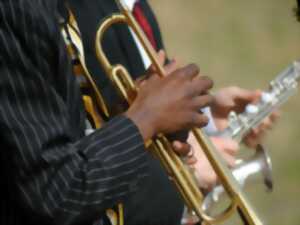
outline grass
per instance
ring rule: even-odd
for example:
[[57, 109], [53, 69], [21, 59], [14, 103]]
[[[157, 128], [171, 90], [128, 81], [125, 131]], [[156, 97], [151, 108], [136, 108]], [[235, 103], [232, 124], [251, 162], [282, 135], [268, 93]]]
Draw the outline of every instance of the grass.
[[[272, 78], [294, 60], [300, 57], [300, 25], [293, 15], [293, 9], [296, 5], [295, 0], [254, 0], [250, 1], [238, 0], [227, 1], [223, 0], [212, 0], [208, 1], [190, 0], [186, 1], [180, 0], [150, 0], [160, 22], [169, 56], [177, 56], [182, 63], [194, 62], [200, 65], [203, 74], [211, 76], [215, 81], [216, 89], [230, 85], [236, 85], [251, 89], [265, 89]], [[246, 189], [252, 202], [256, 207], [266, 224], [279, 225], [300, 225], [300, 151], [299, 147], [300, 133], [300, 119], [299, 115], [300, 107], [299, 94], [291, 99], [282, 109], [282, 117], [274, 129], [269, 134], [266, 142], [271, 152], [274, 169], [275, 189], [272, 194], [266, 194], [261, 186], [253, 186]]]

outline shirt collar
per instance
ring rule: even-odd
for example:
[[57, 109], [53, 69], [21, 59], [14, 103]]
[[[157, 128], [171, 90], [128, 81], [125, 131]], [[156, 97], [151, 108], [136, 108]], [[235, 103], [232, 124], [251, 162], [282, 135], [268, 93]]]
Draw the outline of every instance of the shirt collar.
[[133, 11], [133, 10], [135, 3], [139, 0], [123, 0], [126, 5], [128, 6], [129, 10]]

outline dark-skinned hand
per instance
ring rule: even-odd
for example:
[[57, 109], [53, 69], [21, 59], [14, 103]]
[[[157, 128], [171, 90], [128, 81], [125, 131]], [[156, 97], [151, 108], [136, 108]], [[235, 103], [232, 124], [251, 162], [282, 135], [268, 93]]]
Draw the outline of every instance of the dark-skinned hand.
[[182, 130], [189, 129], [195, 126], [202, 127], [206, 125], [209, 119], [198, 110], [209, 105], [210, 105], [214, 98], [208, 93], [209, 89], [213, 86], [213, 82], [209, 78], [200, 76], [199, 73], [199, 69], [196, 65], [192, 64], [179, 69], [178, 69], [166, 77], [160, 78], [157, 76], [151, 76], [144, 85], [141, 85], [137, 97], [126, 113], [126, 115], [134, 121], [139, 128], [144, 139], [147, 140], [156, 134], [163, 133], [167, 134], [176, 132]]

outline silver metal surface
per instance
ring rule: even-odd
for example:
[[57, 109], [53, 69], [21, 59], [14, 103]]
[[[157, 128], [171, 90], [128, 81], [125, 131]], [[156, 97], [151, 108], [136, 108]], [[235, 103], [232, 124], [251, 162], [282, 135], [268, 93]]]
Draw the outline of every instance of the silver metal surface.
[[[298, 82], [300, 78], [300, 61], [295, 61], [295, 62], [278, 75], [275, 79], [271, 81], [268, 89], [263, 92], [260, 100], [255, 104], [250, 104], [245, 107], [245, 111], [240, 114], [234, 112], [230, 112], [228, 120], [229, 120], [229, 125], [225, 130], [217, 134], [219, 136], [231, 138], [239, 142], [241, 142], [246, 135], [254, 128], [258, 126], [261, 122], [275, 110], [277, 109], [293, 95], [297, 92], [298, 86]], [[251, 176], [261, 174], [265, 185], [268, 191], [272, 191], [273, 187], [272, 170], [271, 158], [263, 145], [258, 145], [257, 150], [254, 156], [247, 160], [237, 160], [237, 165], [231, 172], [243, 188]], [[222, 186], [216, 186], [205, 198], [203, 206], [204, 210], [209, 211], [215, 203], [219, 201], [220, 197], [224, 194], [224, 190]]]
[[[273, 190], [272, 167], [271, 160], [269, 155], [267, 151], [263, 145], [258, 145], [256, 152], [254, 156], [247, 160], [239, 160], [236, 167], [234, 168], [232, 172], [234, 176], [242, 187], [245, 187], [246, 184], [248, 184], [249, 178], [253, 176], [261, 175], [261, 176], [268, 192]], [[218, 186], [214, 187], [212, 191], [206, 196], [204, 201], [203, 208], [205, 211], [209, 211], [215, 203], [217, 203], [221, 197], [225, 193], [222, 186], [218, 185]]]
[[273, 80], [271, 81], [268, 89], [263, 92], [260, 100], [256, 104], [252, 104], [248, 105], [243, 113], [238, 114], [235, 112], [230, 112], [228, 120], [229, 120], [229, 124], [227, 128], [218, 134], [218, 136], [229, 137], [239, 142], [254, 128], [258, 126], [261, 122], [275, 110], [277, 109], [284, 103], [293, 95], [297, 92], [298, 86], [298, 82], [300, 78], [300, 61], [296, 61], [281, 73]]

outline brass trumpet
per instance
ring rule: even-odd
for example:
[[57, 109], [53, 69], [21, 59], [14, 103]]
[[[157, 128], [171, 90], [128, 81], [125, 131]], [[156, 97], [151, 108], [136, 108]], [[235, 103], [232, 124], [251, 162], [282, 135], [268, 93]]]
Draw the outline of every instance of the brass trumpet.
[[[238, 159], [236, 162], [236, 166], [231, 170], [234, 176], [241, 186], [243, 188], [245, 188], [258, 182], [260, 183], [262, 179], [267, 192], [272, 192], [274, 184], [273, 185], [272, 168], [272, 162], [267, 150], [263, 145], [259, 144], [256, 149], [255, 154], [249, 158], [245, 159]], [[202, 207], [205, 212], [213, 216], [221, 202], [227, 202], [226, 195], [224, 188], [220, 185], [216, 185], [205, 197]], [[198, 218], [193, 214], [189, 213], [189, 212], [186, 208], [181, 223], [183, 225], [195, 224], [198, 222]]]
[[[206, 135], [198, 128], [193, 128], [192, 132], [206, 155], [217, 175], [227, 194], [231, 197], [232, 201], [229, 207], [222, 213], [215, 217], [211, 217], [203, 210], [202, 205], [204, 200], [203, 195], [199, 189], [193, 176], [179, 157], [175, 153], [169, 140], [162, 134], [157, 135], [151, 142], [150, 147], [154, 150], [154, 154], [156, 154], [174, 182], [178, 190], [182, 196], [188, 208], [194, 212], [200, 220], [207, 224], [216, 224], [224, 221], [234, 213], [238, 211], [245, 222], [250, 225], [261, 225], [263, 224], [257, 216], [253, 209], [250, 205], [239, 184], [235, 179], [231, 172], [228, 168], [224, 160], [219, 154]], [[102, 22], [98, 29], [95, 42], [97, 58], [111, 81], [118, 91], [121, 96], [127, 101], [129, 105], [134, 101], [138, 91], [131, 77], [125, 68], [121, 65], [112, 65], [107, 58], [102, 48], [101, 42], [106, 31], [110, 27], [115, 24], [127, 24], [134, 32], [144, 48], [157, 72], [160, 77], [165, 77], [165, 72], [163, 68], [159, 63], [156, 57], [156, 53], [143, 32], [126, 6], [127, 5], [122, 0], [116, 1], [121, 13], [112, 15]]]
[[[270, 192], [273, 190], [273, 186], [272, 167], [271, 159], [268, 153], [266, 148], [261, 144], [257, 146], [256, 151], [254, 155], [248, 159], [244, 160], [237, 160], [237, 165], [233, 168], [232, 172], [234, 176], [238, 181], [243, 188], [248, 182], [250, 177], [254, 176], [258, 176], [262, 177], [265, 186], [267, 191]], [[224, 194], [224, 188], [219, 185], [213, 188], [213, 189], [205, 198], [203, 206], [204, 210], [207, 211], [211, 209], [215, 203], [219, 201], [220, 197]]]

